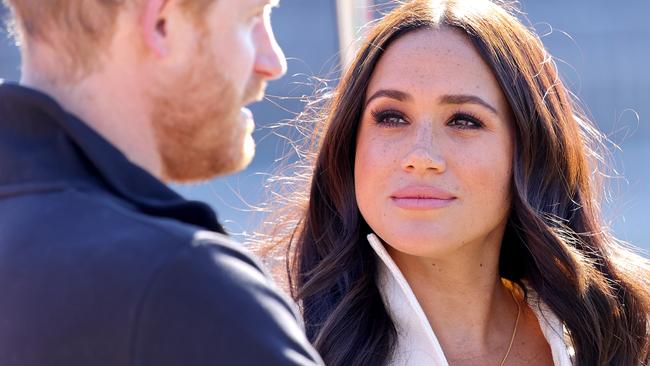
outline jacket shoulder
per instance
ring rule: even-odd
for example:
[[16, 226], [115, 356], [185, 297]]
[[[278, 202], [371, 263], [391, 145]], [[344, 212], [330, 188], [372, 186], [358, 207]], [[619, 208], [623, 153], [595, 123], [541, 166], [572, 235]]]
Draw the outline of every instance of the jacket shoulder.
[[216, 360], [229, 365], [314, 365], [322, 362], [307, 340], [291, 302], [279, 291], [253, 258], [246, 253], [239, 244], [220, 234], [209, 232], [197, 232], [191, 247], [182, 250], [172, 259], [163, 265], [152, 279], [139, 306], [133, 341], [135, 364], [175, 365], [179, 364], [212, 365]]

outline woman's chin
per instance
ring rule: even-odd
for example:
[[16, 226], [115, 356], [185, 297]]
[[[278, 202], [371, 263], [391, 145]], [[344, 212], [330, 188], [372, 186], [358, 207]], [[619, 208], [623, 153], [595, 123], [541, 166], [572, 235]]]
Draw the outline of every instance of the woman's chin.
[[392, 251], [396, 251], [400, 253], [412, 256], [431, 258], [442, 256], [456, 249], [452, 241], [449, 240], [447, 236], [440, 233], [399, 231], [394, 233], [383, 238], [384, 243], [388, 245]]

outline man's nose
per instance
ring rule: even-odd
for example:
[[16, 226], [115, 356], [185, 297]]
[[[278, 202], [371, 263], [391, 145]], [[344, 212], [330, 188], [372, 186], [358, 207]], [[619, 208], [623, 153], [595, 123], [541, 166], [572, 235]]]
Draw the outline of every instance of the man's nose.
[[271, 25], [270, 16], [268, 13], [264, 18], [263, 24], [260, 25], [257, 41], [257, 50], [255, 64], [255, 72], [268, 80], [273, 80], [281, 77], [287, 72], [287, 64], [285, 56], [281, 48], [276, 40]]

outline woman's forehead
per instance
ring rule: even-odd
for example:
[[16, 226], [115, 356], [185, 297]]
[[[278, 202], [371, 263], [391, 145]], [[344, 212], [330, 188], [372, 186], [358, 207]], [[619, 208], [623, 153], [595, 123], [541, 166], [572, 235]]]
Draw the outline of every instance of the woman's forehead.
[[454, 28], [447, 27], [438, 29], [424, 29], [410, 32], [396, 40], [387, 48], [374, 69], [366, 94], [370, 96], [380, 90], [399, 90], [415, 96], [424, 96], [428, 98], [434, 95], [459, 94], [473, 94], [487, 100], [498, 107], [507, 108], [507, 103], [500, 86], [490, 66], [486, 63], [469, 38], [461, 31]]

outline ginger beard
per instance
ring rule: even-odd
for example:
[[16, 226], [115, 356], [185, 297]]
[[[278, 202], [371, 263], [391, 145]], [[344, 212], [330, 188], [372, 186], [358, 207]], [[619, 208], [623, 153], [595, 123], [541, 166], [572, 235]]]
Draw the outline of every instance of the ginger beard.
[[[243, 169], [251, 162], [255, 152], [255, 143], [251, 135], [254, 127], [253, 121], [245, 115], [241, 108], [245, 103], [258, 99], [263, 93], [263, 82], [254, 77], [249, 82], [244, 92], [238, 92], [234, 84], [223, 74], [219, 72], [217, 59], [207, 52], [199, 52], [195, 62], [190, 63], [185, 70], [164, 81], [159, 93], [154, 97], [153, 112], [153, 127], [161, 160], [163, 181], [190, 182], [206, 180]], [[204, 51], [207, 47], [199, 47]]]

